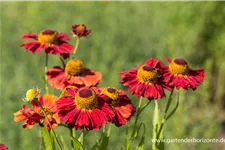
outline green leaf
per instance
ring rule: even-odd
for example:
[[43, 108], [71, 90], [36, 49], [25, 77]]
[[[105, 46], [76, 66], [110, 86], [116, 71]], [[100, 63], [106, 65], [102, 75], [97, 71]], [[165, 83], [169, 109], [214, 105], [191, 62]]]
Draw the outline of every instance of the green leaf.
[[84, 134], [83, 136], [84, 132], [81, 132], [81, 133], [78, 139], [79, 142], [82, 143], [83, 138]]
[[63, 150], [68, 150], [67, 144], [65, 142], [62, 136], [60, 136], [60, 138], [63, 144]]
[[[143, 150], [144, 146], [145, 138], [145, 131], [146, 133], [145, 124], [143, 123], [141, 123], [139, 127], [139, 130], [140, 130], [142, 124], [144, 131], [143, 129], [143, 133], [140, 141], [137, 147], [136, 146], [136, 150]], [[138, 132], [139, 132], [139, 131], [138, 131]]]
[[96, 144], [90, 149], [95, 150], [107, 150], [108, 145], [109, 141], [110, 131], [111, 131], [111, 127], [110, 125], [107, 131], [107, 133], [102, 133], [101, 137], [100, 138]]
[[131, 140], [132, 140], [137, 137], [137, 136], [139, 133], [142, 126], [143, 126], [143, 127], [145, 131], [145, 127], [144, 123], [141, 123], [137, 129], [134, 134], [131, 138]]
[[54, 150], [55, 148], [54, 143], [54, 139], [50, 133], [45, 127], [41, 127], [42, 142], [44, 150]]
[[82, 150], [83, 148], [82, 144], [74, 137], [72, 135], [71, 138], [74, 143], [74, 150]]
[[106, 134], [104, 134], [102, 140], [100, 141], [100, 145], [98, 149], [99, 150], [107, 150], [109, 140], [109, 136]]

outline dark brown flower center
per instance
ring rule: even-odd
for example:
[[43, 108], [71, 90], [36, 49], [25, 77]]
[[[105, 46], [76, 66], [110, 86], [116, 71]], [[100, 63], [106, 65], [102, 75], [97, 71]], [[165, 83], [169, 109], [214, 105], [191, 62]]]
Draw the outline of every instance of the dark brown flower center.
[[81, 89], [76, 93], [75, 98], [75, 102], [76, 104], [80, 109], [91, 110], [95, 108], [97, 104], [97, 99], [98, 99], [96, 94], [93, 90], [85, 88], [83, 89]]
[[177, 58], [179, 59], [176, 59], [172, 60], [169, 66], [169, 69], [172, 74], [177, 75], [187, 75], [189, 71], [189, 67], [187, 62], [183, 59]]
[[116, 91], [116, 89], [112, 88], [107, 88], [107, 91], [111, 93], [115, 93]]
[[147, 83], [153, 83], [157, 80], [158, 76], [158, 73], [156, 69], [149, 65], [146, 65], [146, 64], [142, 66], [138, 69], [137, 78], [140, 82]]
[[65, 70], [69, 75], [73, 76], [77, 76], [81, 75], [84, 71], [84, 66], [83, 62], [79, 61], [81, 60], [75, 60], [73, 59], [69, 61], [66, 65]]
[[112, 99], [111, 106], [115, 106], [120, 102], [120, 98], [119, 93], [116, 89], [112, 88], [106, 88], [102, 90], [102, 94], [106, 95], [107, 96]]

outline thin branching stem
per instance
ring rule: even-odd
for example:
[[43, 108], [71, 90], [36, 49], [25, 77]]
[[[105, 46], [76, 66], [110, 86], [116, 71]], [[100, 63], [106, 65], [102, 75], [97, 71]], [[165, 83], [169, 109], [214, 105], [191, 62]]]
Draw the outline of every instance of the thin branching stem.
[[173, 92], [174, 92], [174, 88], [173, 88], [170, 94], [167, 104], [165, 109], [164, 114], [163, 120], [159, 128], [156, 139], [159, 139], [159, 137], [164, 126], [164, 124], [166, 120], [167, 116], [167, 113], [171, 104]]
[[141, 105], [142, 105], [143, 97], [141, 97], [138, 104], [137, 114], [135, 119], [134, 128], [133, 126], [132, 137], [134, 135], [137, 123], [140, 113]]
[[40, 107], [44, 115], [46, 120], [47, 120], [49, 126], [52, 132], [57, 144], [60, 149], [61, 150], [62, 150], [62, 147], [61, 147], [58, 139], [57, 138], [53, 128], [52, 127], [50, 122], [44, 109], [38, 100], [35, 100]]
[[48, 61], [48, 54], [46, 52], [45, 63], [45, 88], [47, 95], [48, 93], [48, 85], [46, 71], [47, 73]]

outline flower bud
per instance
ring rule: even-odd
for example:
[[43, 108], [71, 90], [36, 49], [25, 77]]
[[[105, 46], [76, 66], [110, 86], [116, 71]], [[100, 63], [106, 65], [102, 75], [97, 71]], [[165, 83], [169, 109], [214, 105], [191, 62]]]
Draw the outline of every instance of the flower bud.
[[34, 89], [29, 89], [26, 93], [26, 97], [22, 99], [25, 101], [31, 101], [35, 99], [36, 97], [37, 99], [40, 93], [40, 89], [36, 88], [32, 88]]

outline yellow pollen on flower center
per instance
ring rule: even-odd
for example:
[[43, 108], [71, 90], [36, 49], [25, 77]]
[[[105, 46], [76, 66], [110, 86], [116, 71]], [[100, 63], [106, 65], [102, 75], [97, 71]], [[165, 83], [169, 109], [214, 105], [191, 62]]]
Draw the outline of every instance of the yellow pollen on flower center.
[[56, 43], [57, 41], [57, 34], [59, 34], [55, 31], [51, 30], [45, 30], [41, 32], [40, 32], [38, 36], [38, 41], [42, 44], [51, 45]]
[[187, 75], [189, 71], [189, 67], [186, 61], [182, 59], [175, 59], [173, 60], [172, 60], [169, 66], [169, 69], [172, 74], [177, 75]]
[[144, 65], [142, 66], [138, 69], [137, 78], [140, 82], [147, 83], [155, 83], [155, 81], [156, 81], [158, 77], [158, 73], [157, 70], [149, 65]]
[[83, 62], [79, 61], [81, 60], [75, 60], [73, 59], [69, 61], [66, 65], [65, 70], [69, 75], [73, 76], [77, 76], [81, 75], [84, 71], [84, 66]]
[[80, 109], [91, 110], [95, 108], [97, 104], [97, 98], [98, 100], [96, 93], [92, 90], [84, 88], [85, 89], [81, 89], [76, 93], [75, 98], [75, 103]]
[[112, 99], [111, 106], [115, 106], [120, 102], [120, 98], [118, 90], [117, 90], [113, 88], [106, 88], [102, 90], [102, 94], [106, 95], [107, 96]]
[[[50, 108], [44, 107], [43, 106], [44, 112], [45, 110], [46, 115], [53, 115], [54, 113]], [[44, 114], [41, 108], [40, 107], [37, 111], [37, 112], [40, 116], [44, 116]]]

